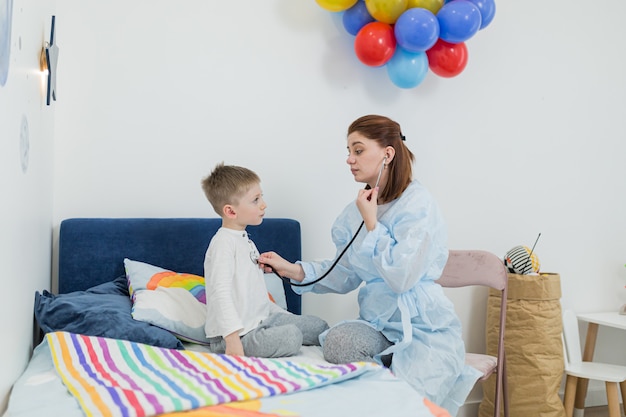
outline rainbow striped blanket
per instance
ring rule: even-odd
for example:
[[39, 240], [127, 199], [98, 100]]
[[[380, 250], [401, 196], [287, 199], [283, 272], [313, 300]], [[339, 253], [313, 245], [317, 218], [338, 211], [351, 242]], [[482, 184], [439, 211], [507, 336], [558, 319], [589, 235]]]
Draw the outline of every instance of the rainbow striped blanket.
[[46, 335], [56, 369], [67, 388], [76, 399], [87, 416], [108, 416], [141, 417], [195, 409], [202, 407], [307, 390], [353, 378], [368, 371], [381, 369], [375, 364], [362, 362], [339, 365], [317, 365], [298, 363], [282, 360], [221, 355], [161, 348], [122, 340], [82, 335], [65, 332], [54, 332]]

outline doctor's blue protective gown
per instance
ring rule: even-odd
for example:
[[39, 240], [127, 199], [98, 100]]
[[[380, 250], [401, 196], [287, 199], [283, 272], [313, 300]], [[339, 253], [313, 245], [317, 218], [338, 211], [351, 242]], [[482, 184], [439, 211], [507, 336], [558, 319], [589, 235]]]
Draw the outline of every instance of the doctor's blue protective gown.
[[[420, 393], [446, 409], [454, 416], [480, 376], [479, 371], [465, 364], [465, 347], [462, 338], [461, 325], [452, 303], [443, 292], [442, 286], [434, 282], [440, 277], [448, 257], [447, 230], [439, 210], [432, 196], [418, 181], [414, 180], [399, 198], [378, 208], [378, 225], [370, 233], [363, 227], [356, 239], [330, 274], [317, 284], [307, 287], [292, 287], [296, 292], [335, 293], [347, 293], [361, 286], [358, 296], [360, 319], [384, 334], [394, 345], [377, 356], [393, 353], [391, 369], [394, 374], [405, 380]], [[351, 202], [337, 218], [332, 228], [332, 238], [339, 254], [352, 238], [363, 220], [355, 202]], [[320, 262], [300, 262], [305, 272], [303, 283], [315, 280], [330, 268], [333, 260]]]

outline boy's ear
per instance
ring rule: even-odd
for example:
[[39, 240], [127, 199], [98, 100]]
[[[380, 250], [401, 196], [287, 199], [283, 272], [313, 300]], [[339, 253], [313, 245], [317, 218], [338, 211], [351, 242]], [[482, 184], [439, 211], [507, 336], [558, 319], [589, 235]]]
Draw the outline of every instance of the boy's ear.
[[223, 213], [226, 218], [228, 218], [232, 219], [236, 218], [236, 213], [234, 209], [231, 205], [225, 205], [223, 208]]

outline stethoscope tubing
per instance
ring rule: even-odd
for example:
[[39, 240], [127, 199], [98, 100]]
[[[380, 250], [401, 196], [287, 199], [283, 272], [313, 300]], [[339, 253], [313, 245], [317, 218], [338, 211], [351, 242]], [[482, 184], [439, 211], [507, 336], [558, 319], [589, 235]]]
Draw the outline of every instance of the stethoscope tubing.
[[[335, 267], [341, 259], [345, 253], [352, 244], [356, 238], [360, 231], [364, 225], [364, 221], [362, 221], [348, 245], [344, 248], [340, 254], [335, 260], [329, 269], [320, 277], [310, 282], [303, 284], [296, 284], [292, 282], [289, 278], [284, 277], [277, 273], [275, 269], [271, 267], [273, 273], [277, 276], [283, 280], [287, 282], [292, 286], [297, 287], [304, 287], [316, 284], [325, 278]], [[378, 187], [385, 165], [386, 159], [387, 161], [387, 156], [385, 156], [382, 163], [374, 188]]]
[[304, 287], [316, 284], [317, 283], [327, 277], [327, 276], [335, 267], [352, 244], [356, 238], [365, 223], [362, 221], [356, 232], [346, 247], [342, 251], [340, 254], [335, 260], [331, 266], [323, 275], [316, 279], [310, 282], [303, 284], [296, 284], [292, 282], [289, 278], [281, 276], [277, 271], [272, 268], [272, 272], [277, 276], [283, 280], [287, 282], [292, 286], [299, 287]]

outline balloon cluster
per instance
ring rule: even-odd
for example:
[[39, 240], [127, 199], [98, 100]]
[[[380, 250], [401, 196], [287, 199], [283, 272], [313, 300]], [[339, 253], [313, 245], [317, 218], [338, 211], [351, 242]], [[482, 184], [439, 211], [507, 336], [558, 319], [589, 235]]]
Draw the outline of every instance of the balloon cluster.
[[468, 54], [465, 42], [490, 23], [495, 15], [495, 0], [315, 0], [321, 7], [332, 12], [343, 12], [342, 18], [344, 27], [349, 34], [355, 36], [354, 47], [357, 58], [365, 65], [373, 67], [386, 67], [390, 80], [399, 88], [414, 88], [422, 82], [429, 69], [438, 76], [449, 78], [460, 74], [467, 64]]

